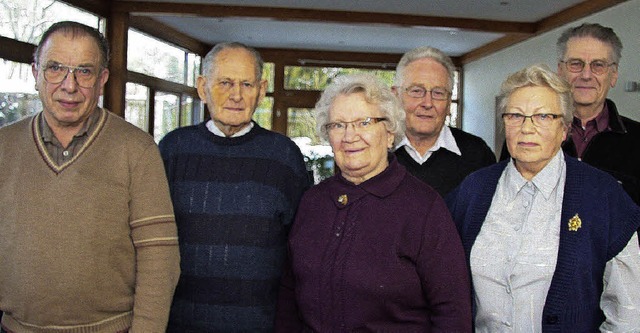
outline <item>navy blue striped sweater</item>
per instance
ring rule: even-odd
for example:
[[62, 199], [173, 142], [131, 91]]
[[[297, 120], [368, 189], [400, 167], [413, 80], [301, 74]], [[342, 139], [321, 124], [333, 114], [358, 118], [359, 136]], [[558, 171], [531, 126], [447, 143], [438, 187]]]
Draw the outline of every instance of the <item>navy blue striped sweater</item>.
[[286, 253], [286, 239], [301, 195], [310, 185], [309, 179], [300, 149], [287, 137], [264, 129], [255, 124], [250, 132], [238, 138], [225, 138], [214, 135], [202, 124], [180, 128], [166, 135], [159, 144], [168, 177], [178, 230], [181, 259], [181, 274], [171, 309], [168, 332], [267, 332], [272, 331], [280, 276]]

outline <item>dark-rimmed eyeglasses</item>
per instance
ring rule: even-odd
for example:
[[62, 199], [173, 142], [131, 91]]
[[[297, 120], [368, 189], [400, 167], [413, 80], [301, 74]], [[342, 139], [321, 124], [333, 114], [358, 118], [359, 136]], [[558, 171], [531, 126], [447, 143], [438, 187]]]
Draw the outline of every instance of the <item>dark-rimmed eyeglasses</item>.
[[439, 87], [434, 88], [430, 90], [420, 86], [411, 86], [404, 89], [407, 95], [413, 98], [422, 98], [426, 96], [427, 92], [430, 92], [431, 98], [434, 100], [447, 100], [449, 93], [447, 89]]
[[[603, 60], [595, 60], [589, 63], [590, 71], [594, 74], [599, 75], [603, 74], [607, 72], [610, 66], [616, 65], [615, 62], [608, 63]], [[574, 73], [579, 73], [583, 71], [586, 65], [585, 61], [578, 59], [571, 59], [564, 61], [559, 61], [563, 63], [568, 71]]]
[[58, 84], [64, 81], [69, 74], [73, 75], [78, 85], [84, 88], [92, 88], [95, 84], [98, 76], [96, 68], [90, 67], [78, 66], [78, 67], [62, 65], [54, 63], [55, 64], [50, 64], [44, 67], [44, 77], [47, 82], [51, 84]]
[[367, 117], [348, 122], [331, 122], [324, 125], [323, 128], [330, 134], [344, 134], [348, 126], [351, 124], [356, 131], [363, 131], [368, 130], [375, 124], [382, 121], [386, 121], [388, 119], [384, 117]]
[[552, 125], [555, 119], [561, 118], [564, 116], [559, 114], [541, 113], [535, 114], [528, 116], [518, 113], [503, 113], [502, 117], [506, 127], [518, 127], [522, 126], [527, 118], [530, 118], [534, 126], [542, 128], [546, 128]]

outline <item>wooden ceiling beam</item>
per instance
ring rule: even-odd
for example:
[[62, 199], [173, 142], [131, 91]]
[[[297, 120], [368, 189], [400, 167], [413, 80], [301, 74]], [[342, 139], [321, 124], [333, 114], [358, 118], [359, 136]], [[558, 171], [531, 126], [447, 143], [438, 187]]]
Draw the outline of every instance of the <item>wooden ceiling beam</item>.
[[201, 42], [169, 26], [151, 18], [150, 17], [130, 15], [130, 26], [140, 31], [193, 52], [203, 57], [210, 50], [212, 46]]
[[281, 21], [293, 21], [329, 23], [386, 25], [401, 27], [435, 27], [499, 33], [533, 33], [536, 28], [535, 24], [514, 22], [448, 17], [410, 15], [386, 13], [358, 12], [268, 7], [236, 6], [207, 4], [152, 2], [119, 1], [112, 1], [112, 10], [127, 12], [133, 14], [163, 14], [183, 16], [208, 17], [247, 17], [271, 19]]
[[629, 0], [586, 0], [579, 4], [575, 5], [555, 14], [541, 20], [535, 23], [536, 28], [534, 33], [528, 35], [522, 34], [508, 34], [503, 37], [469, 52], [459, 57], [459, 61], [463, 65], [489, 55], [533, 37], [567, 24]]

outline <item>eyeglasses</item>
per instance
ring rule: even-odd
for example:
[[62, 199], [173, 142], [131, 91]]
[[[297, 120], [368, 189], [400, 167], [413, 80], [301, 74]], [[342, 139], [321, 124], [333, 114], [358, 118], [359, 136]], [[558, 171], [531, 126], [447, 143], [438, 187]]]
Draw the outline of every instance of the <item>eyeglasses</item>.
[[517, 127], [522, 126], [527, 118], [530, 118], [534, 126], [542, 128], [550, 127], [554, 120], [562, 117], [562, 115], [557, 114], [543, 113], [535, 114], [528, 116], [518, 113], [503, 113], [502, 116], [505, 126], [512, 127]]
[[[610, 66], [616, 65], [616, 62], [608, 63], [603, 60], [595, 60], [588, 64], [590, 69], [593, 74], [599, 75], [603, 74], [607, 72]], [[564, 63], [567, 70], [573, 73], [579, 73], [583, 71], [585, 67], [586, 63], [582, 60], [578, 59], [571, 59], [564, 61], [559, 62]]]
[[356, 131], [365, 131], [371, 129], [372, 125], [382, 121], [386, 121], [388, 119], [384, 117], [366, 117], [368, 118], [354, 120], [349, 122], [331, 122], [324, 125], [323, 127], [328, 134], [340, 135], [345, 133], [348, 125], [352, 125]]
[[96, 82], [97, 78], [97, 72], [94, 68], [79, 66], [81, 67], [68, 66], [54, 63], [46, 66], [44, 69], [44, 77], [47, 82], [53, 84], [58, 84], [64, 81], [70, 73], [73, 75], [78, 85], [84, 88], [92, 88]]
[[422, 98], [426, 96], [427, 92], [430, 92], [431, 98], [434, 100], [447, 100], [449, 93], [449, 91], [444, 88], [437, 87], [430, 90], [424, 88], [419, 86], [411, 86], [405, 89], [406, 94], [413, 98]]

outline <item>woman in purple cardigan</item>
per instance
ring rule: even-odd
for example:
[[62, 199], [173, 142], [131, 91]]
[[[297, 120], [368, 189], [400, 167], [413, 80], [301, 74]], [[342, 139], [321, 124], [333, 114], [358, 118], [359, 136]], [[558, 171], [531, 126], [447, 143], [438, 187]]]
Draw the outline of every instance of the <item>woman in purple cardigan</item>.
[[430, 187], [412, 176], [388, 152], [402, 135], [404, 116], [402, 110], [391, 90], [373, 76], [360, 74], [337, 78], [324, 92], [316, 106], [316, 118], [320, 135], [330, 143], [339, 173], [307, 191], [303, 197], [289, 238], [290, 266], [282, 280], [276, 322], [276, 332], [353, 332], [357, 331], [412, 332], [471, 332], [471, 314], [469, 277], [460, 240], [443, 199]]

